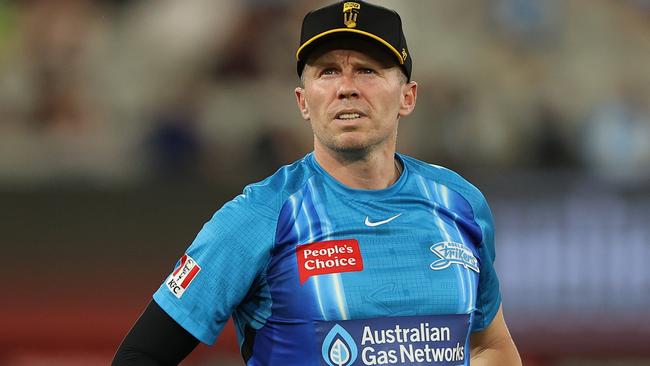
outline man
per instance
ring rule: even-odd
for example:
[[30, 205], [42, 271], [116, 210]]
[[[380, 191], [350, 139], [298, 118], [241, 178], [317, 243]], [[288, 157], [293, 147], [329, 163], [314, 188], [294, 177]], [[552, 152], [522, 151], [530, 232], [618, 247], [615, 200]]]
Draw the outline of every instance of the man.
[[246, 187], [243, 193], [223, 206], [203, 228], [119, 348], [114, 365], [177, 364], [200, 342], [212, 344], [232, 313], [246, 365], [468, 365], [513, 365], [522, 364], [502, 316], [498, 283], [493, 264], [495, 254], [491, 213], [481, 193], [458, 175], [446, 169], [424, 163], [396, 152], [397, 123], [415, 109], [418, 85], [410, 80], [412, 64], [398, 13], [361, 1], [337, 3], [311, 12], [304, 19], [297, 59], [298, 72], [303, 85], [294, 91], [302, 117], [311, 123], [314, 135], [314, 151], [292, 165], [285, 166], [264, 181]]

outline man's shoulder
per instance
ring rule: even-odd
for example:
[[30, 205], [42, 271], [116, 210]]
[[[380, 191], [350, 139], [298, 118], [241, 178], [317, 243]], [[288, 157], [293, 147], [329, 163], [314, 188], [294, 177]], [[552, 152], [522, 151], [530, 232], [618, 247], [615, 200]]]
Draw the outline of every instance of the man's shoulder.
[[475, 188], [468, 180], [452, 169], [439, 165], [433, 164], [405, 155], [400, 155], [401, 158], [408, 164], [410, 169], [416, 174], [421, 176], [425, 179], [432, 180], [445, 185], [453, 185], [470, 186]]
[[247, 185], [243, 190], [243, 192], [233, 200], [250, 205], [259, 205], [266, 206], [271, 209], [279, 210], [286, 199], [294, 193], [302, 188], [309, 178], [314, 175], [314, 171], [308, 161], [310, 155], [308, 155], [290, 164], [282, 166], [272, 175], [261, 181]]
[[460, 174], [449, 168], [442, 166], [425, 162], [412, 157], [400, 154], [401, 157], [415, 175], [427, 180], [443, 185], [459, 193], [471, 202], [483, 201], [486, 199], [478, 188]]

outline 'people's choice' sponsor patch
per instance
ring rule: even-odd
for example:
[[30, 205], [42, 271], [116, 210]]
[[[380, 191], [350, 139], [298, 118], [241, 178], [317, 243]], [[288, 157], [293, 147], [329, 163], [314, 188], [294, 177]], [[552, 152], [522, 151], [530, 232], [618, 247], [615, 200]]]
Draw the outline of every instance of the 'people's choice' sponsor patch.
[[325, 274], [360, 271], [363, 271], [363, 261], [360, 250], [358, 241], [355, 239], [345, 239], [341, 240], [333, 240], [300, 245], [296, 247], [296, 253], [301, 284], [305, 282], [309, 277], [317, 275]]

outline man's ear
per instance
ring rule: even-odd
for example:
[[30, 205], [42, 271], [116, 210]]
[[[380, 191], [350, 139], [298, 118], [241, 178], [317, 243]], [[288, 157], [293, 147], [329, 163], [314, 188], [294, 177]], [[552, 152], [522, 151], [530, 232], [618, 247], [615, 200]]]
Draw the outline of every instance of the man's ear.
[[304, 89], [300, 87], [296, 87], [295, 90], [296, 99], [299, 110], [303, 118], [304, 119], [308, 121], [310, 118], [309, 108], [306, 101], [305, 95], [305, 91]]
[[414, 81], [410, 81], [402, 86], [402, 92], [400, 106], [399, 115], [402, 117], [408, 116], [414, 109], [416, 104], [417, 98], [417, 83]]

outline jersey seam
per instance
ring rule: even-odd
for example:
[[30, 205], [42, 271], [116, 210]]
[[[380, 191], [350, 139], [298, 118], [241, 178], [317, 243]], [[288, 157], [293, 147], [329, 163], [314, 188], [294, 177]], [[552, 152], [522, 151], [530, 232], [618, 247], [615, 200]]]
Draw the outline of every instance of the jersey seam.
[[[446, 184], [440, 183], [449, 189], [453, 191], [465, 200], [472, 212], [472, 222], [480, 229], [481, 237], [477, 251], [480, 251], [482, 247], [486, 251], [485, 240], [485, 236], [483, 232], [483, 228], [481, 226], [477, 221], [476, 209], [464, 194]], [[477, 299], [476, 310], [481, 312], [480, 321], [480, 325], [476, 331], [484, 330], [486, 326], [486, 314], [483, 313], [485, 302], [484, 297], [486, 293], [479, 291], [477, 286], [477, 293], [478, 293]], [[418, 172], [413, 172], [413, 174], [423, 178], [428, 181], [432, 181], [433, 180]], [[480, 277], [477, 285], [480, 286]], [[499, 294], [499, 304], [500, 302], [500, 292]], [[480, 255], [479, 258], [480, 261]]]
[[[472, 218], [472, 223], [476, 225], [480, 230], [481, 235], [481, 239], [479, 243], [479, 248], [484, 246], [485, 239], [481, 225], [477, 221], [476, 209], [475, 208], [467, 197], [456, 189], [452, 187], [451, 188], [448, 184], [440, 183], [444, 186], [453, 191], [461, 197], [462, 197], [465, 202], [471, 210], [472, 215], [471, 220]], [[433, 180], [423, 175], [419, 173], [413, 173], [427, 180], [431, 181]]]
[[[275, 219], [275, 228], [273, 231], [272, 244], [269, 249], [269, 256], [266, 263], [263, 268], [258, 275], [259, 281], [262, 284], [266, 282], [266, 286], [268, 286], [268, 269], [271, 262], [273, 258], [273, 251], [276, 247], [277, 241], [278, 226], [280, 221], [280, 215], [284, 206], [289, 198], [298, 191], [302, 190], [310, 179], [316, 175], [312, 170], [311, 174], [307, 175], [300, 187], [291, 193], [283, 189], [280, 194], [286, 194], [286, 198], [284, 199], [276, 210]], [[273, 298], [271, 293], [269, 290], [269, 296], [272, 308], [273, 302]], [[262, 325], [262, 327], [267, 323], [268, 317]]]

